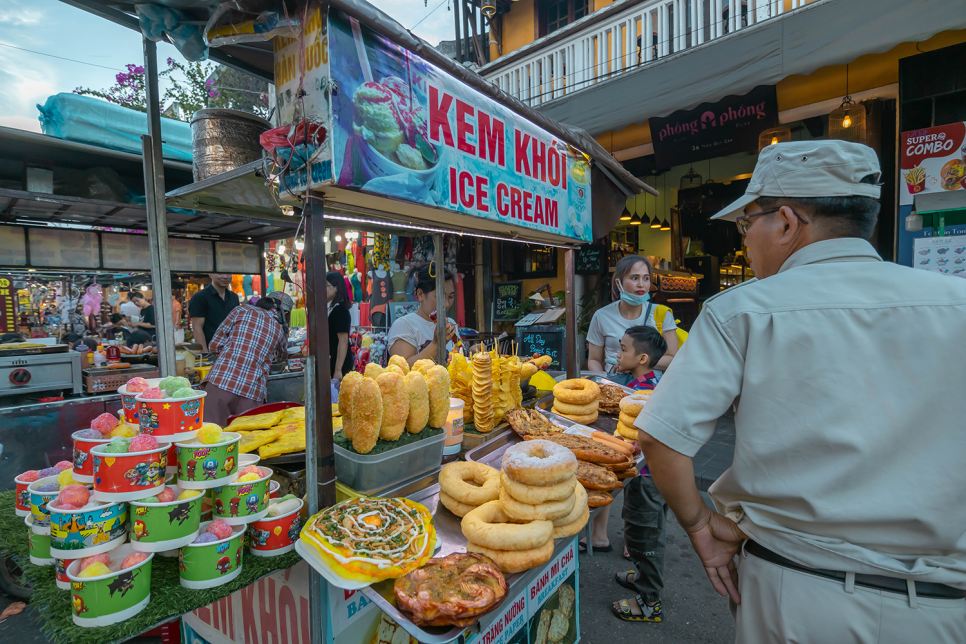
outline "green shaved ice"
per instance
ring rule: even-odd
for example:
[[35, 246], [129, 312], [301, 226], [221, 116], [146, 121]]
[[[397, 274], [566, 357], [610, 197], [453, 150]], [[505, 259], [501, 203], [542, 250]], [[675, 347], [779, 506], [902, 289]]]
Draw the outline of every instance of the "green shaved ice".
[[190, 388], [190, 382], [187, 378], [175, 376], [170, 376], [161, 380], [158, 386], [168, 397], [175, 397], [174, 392], [184, 388]]
[[195, 396], [198, 392], [194, 390], [190, 387], [185, 387], [177, 389], [170, 394], [170, 398], [185, 398]]

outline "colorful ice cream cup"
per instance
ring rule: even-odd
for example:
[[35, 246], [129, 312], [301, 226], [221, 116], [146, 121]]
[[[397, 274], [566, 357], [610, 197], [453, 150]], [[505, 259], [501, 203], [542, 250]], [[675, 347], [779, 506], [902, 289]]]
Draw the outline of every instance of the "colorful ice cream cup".
[[201, 522], [209, 521], [209, 522], [213, 520], [213, 502], [211, 496], [211, 490], [207, 490], [203, 497], [201, 509]]
[[[276, 517], [267, 516], [251, 524], [248, 529], [249, 547], [253, 555], [261, 557], [268, 557], [280, 555], [294, 550], [295, 542], [298, 538], [303, 523], [301, 514], [304, 504], [300, 498], [298, 508], [286, 514]], [[269, 505], [276, 503], [273, 499]]]
[[[81, 561], [74, 561], [67, 568], [67, 576], [71, 583], [72, 618], [75, 625], [82, 627], [106, 626], [120, 622], [135, 616], [150, 603], [151, 571], [153, 554], [148, 554], [147, 559], [130, 568], [95, 577], [78, 577]], [[111, 561], [120, 562], [134, 552], [130, 544], [124, 544], [111, 553]]]
[[176, 481], [179, 470], [177, 456], [177, 446], [172, 442], [167, 454], [167, 459], [166, 474], [173, 475]]
[[162, 443], [156, 449], [139, 452], [119, 453], [105, 453], [106, 446], [96, 446], [91, 449], [94, 475], [94, 490], [93, 495], [96, 500], [107, 502], [136, 500], [156, 495], [164, 485], [167, 453], [170, 446], [166, 443]]
[[56, 585], [59, 589], [66, 590], [70, 590], [70, 581], [67, 576], [66, 571], [67, 567], [75, 560], [71, 559], [55, 559], [55, 581]]
[[231, 525], [247, 524], [263, 518], [267, 514], [269, 501], [269, 482], [272, 472], [271, 468], [258, 466], [261, 477], [255, 481], [229, 483], [212, 489], [213, 507], [213, 517], [221, 518]]
[[240, 470], [250, 465], [257, 465], [260, 460], [260, 456], [255, 453], [245, 453], [239, 455], [238, 461], [239, 465], [238, 466]]
[[57, 483], [57, 476], [52, 476], [37, 480], [29, 485], [28, 489], [30, 508], [33, 521], [34, 530], [44, 530], [46, 534], [50, 535], [50, 518], [47, 504], [59, 495], [59, 491], [42, 492], [37, 488], [50, 483]]
[[163, 438], [166, 442], [190, 440], [195, 437], [203, 422], [204, 399], [207, 392], [199, 392], [195, 395], [184, 398], [144, 399], [139, 394], [136, 398], [138, 420], [140, 432], [153, 435], [159, 440]]
[[[237, 525], [232, 528], [233, 532], [230, 537], [209, 543], [189, 544], [181, 547], [179, 557], [179, 570], [180, 582], [183, 587], [191, 589], [201, 589], [215, 587], [229, 582], [240, 574], [242, 568], [243, 548], [246, 525]], [[203, 522], [200, 527], [202, 532], [206, 530], [209, 522]]]
[[53, 557], [77, 559], [113, 550], [125, 542], [128, 529], [128, 505], [123, 502], [115, 502], [85, 509], [71, 510], [62, 510], [47, 504], [50, 517], [51, 553]]
[[94, 439], [77, 437], [81, 430], [72, 434], [73, 444], [73, 459], [72, 476], [76, 481], [84, 483], [93, 483], [93, 459], [90, 454], [90, 449], [96, 446], [111, 442], [111, 438], [106, 438]]
[[[142, 503], [138, 501], [131, 501], [131, 521], [130, 542], [134, 550], [144, 552], [161, 552], [179, 548], [193, 541], [198, 536], [201, 519], [201, 507], [205, 495], [199, 494], [191, 499], [161, 503]], [[185, 490], [175, 487], [176, 498]]]
[[50, 553], [50, 537], [49, 530], [44, 530], [38, 531], [33, 528], [33, 516], [27, 516], [23, 518], [28, 530], [28, 537], [29, 559], [32, 564], [39, 566], [55, 565], [54, 559]]
[[15, 500], [15, 515], [23, 517], [31, 515], [30, 496], [28, 488], [31, 483], [30, 481], [21, 481], [20, 476], [14, 478], [16, 491]]
[[215, 444], [205, 444], [196, 439], [176, 443], [179, 485], [185, 489], [210, 489], [231, 481], [236, 477], [239, 462], [238, 445], [242, 435], [234, 432], [223, 432], [222, 437], [223, 442]]
[[139, 423], [138, 418], [136, 397], [137, 393], [127, 393], [125, 384], [116, 389], [121, 396], [122, 408], [125, 420], [128, 423], [137, 426]]
[[274, 499], [278, 497], [279, 492], [280, 488], [280, 483], [275, 480], [270, 480], [270, 499]]

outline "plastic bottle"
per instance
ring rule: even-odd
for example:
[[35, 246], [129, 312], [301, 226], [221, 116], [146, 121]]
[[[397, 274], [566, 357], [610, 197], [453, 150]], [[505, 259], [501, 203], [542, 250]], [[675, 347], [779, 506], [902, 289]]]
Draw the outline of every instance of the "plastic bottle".
[[118, 364], [120, 361], [120, 350], [117, 341], [112, 341], [108, 347], [106, 351], [107, 358], [108, 364]]

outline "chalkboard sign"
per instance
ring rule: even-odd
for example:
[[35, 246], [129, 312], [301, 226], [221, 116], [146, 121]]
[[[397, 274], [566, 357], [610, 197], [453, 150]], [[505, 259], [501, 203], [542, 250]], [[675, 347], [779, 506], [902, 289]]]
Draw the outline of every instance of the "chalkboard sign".
[[607, 249], [605, 244], [585, 244], [578, 247], [576, 255], [575, 272], [582, 275], [597, 274], [603, 273], [607, 268]]
[[510, 321], [518, 319], [520, 315], [515, 315], [512, 311], [517, 310], [521, 307], [523, 296], [523, 287], [521, 281], [510, 281], [506, 282], [493, 282], [493, 321]]
[[548, 369], [561, 371], [565, 369], [565, 332], [563, 326], [548, 326], [542, 325], [522, 329], [518, 332], [519, 350], [519, 355], [524, 359], [532, 357], [534, 353], [551, 356], [552, 361]]

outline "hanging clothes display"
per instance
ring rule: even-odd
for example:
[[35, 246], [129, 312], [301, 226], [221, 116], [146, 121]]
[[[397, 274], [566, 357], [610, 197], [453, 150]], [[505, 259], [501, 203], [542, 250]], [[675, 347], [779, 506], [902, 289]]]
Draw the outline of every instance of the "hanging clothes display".
[[349, 279], [352, 289], [354, 303], [357, 302], [361, 303], [363, 299], [362, 285], [359, 271], [353, 273]]
[[403, 302], [410, 301], [406, 291], [407, 281], [407, 277], [405, 272], [397, 268], [391, 275], [391, 280], [393, 288], [393, 292], [392, 301], [397, 302]]
[[254, 296], [253, 281], [253, 276], [249, 275], [245, 275], [243, 278], [243, 290], [245, 294], [246, 298]]
[[390, 243], [389, 236], [384, 234], [375, 234], [375, 242], [372, 253], [372, 265], [377, 268], [381, 265], [385, 268], [389, 266], [389, 245]]
[[352, 286], [348, 277], [344, 277], [345, 284], [347, 291], [347, 295], [349, 299], [349, 305], [355, 302], [353, 295], [353, 291]]
[[385, 327], [387, 319], [387, 306], [389, 301], [391, 301], [390, 294], [392, 290], [392, 285], [388, 272], [376, 270], [372, 272], [371, 278], [372, 282], [370, 305], [370, 316], [373, 326], [378, 327]]
[[355, 257], [352, 249], [356, 244], [352, 242], [347, 250], [346, 254], [346, 270], [347, 274], [351, 274], [355, 268]]

